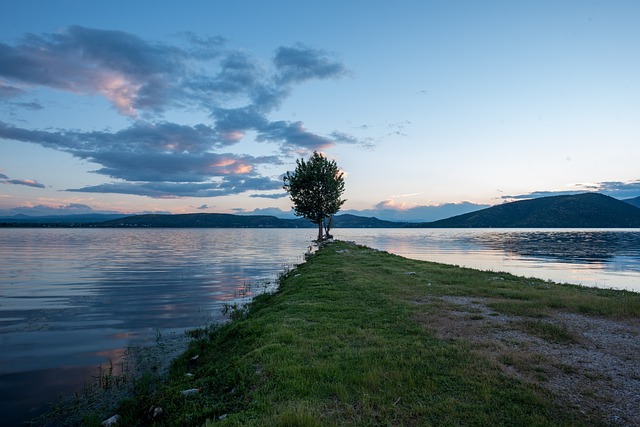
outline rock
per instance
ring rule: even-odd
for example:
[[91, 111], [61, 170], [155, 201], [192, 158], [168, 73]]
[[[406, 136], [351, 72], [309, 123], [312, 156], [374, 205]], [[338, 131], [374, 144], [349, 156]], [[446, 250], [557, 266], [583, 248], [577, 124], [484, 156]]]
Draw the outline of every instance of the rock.
[[181, 393], [182, 395], [187, 396], [193, 395], [197, 394], [201, 392], [201, 389], [199, 388], [192, 388], [194, 389], [183, 390]]
[[200, 355], [196, 355], [189, 359], [188, 363], [187, 364], [187, 368], [190, 370], [195, 368], [199, 359]]
[[163, 409], [160, 407], [156, 407], [152, 406], [149, 410], [148, 413], [150, 418], [152, 419], [156, 419], [163, 415]]
[[101, 423], [102, 426], [115, 426], [119, 424], [121, 420], [121, 416], [117, 414], [109, 418]]

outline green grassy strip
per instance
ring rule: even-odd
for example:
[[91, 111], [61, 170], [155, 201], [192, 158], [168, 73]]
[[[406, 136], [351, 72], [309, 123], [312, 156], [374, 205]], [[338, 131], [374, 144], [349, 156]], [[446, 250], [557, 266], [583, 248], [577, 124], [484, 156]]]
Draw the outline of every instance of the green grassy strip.
[[[571, 339], [539, 320], [555, 310], [616, 317], [640, 317], [640, 295], [629, 292], [609, 291], [554, 284], [543, 281], [407, 259], [337, 241], [324, 247], [285, 277], [277, 294], [260, 296], [232, 322], [202, 331], [187, 352], [175, 362], [168, 382], [139, 381], [136, 398], [123, 402], [119, 412], [125, 425], [315, 426], [320, 425], [570, 425], [599, 424], [583, 415], [558, 407], [545, 391], [505, 376], [493, 363], [472, 353], [470, 345], [462, 340], [439, 340], [431, 330], [415, 320], [420, 313], [433, 313], [439, 305], [429, 303], [431, 298], [449, 295], [492, 298], [493, 310], [532, 318], [522, 326], [541, 335]], [[151, 420], [148, 409], [163, 407], [163, 416]], [[183, 396], [180, 391], [193, 388], [203, 389], [193, 396]], [[189, 359], [198, 356], [196, 364]]]

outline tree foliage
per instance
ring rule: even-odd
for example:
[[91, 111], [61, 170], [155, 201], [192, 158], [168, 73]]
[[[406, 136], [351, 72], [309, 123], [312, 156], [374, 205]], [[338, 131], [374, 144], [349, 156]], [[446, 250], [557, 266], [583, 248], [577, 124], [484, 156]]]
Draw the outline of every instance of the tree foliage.
[[346, 200], [341, 198], [344, 191], [344, 178], [343, 173], [339, 171], [336, 162], [328, 159], [315, 151], [308, 161], [301, 159], [296, 160], [296, 170], [292, 173], [288, 171], [284, 177], [284, 189], [288, 192], [293, 203], [294, 214], [305, 218], [318, 225], [318, 240], [322, 240], [323, 234], [323, 221], [337, 213]]

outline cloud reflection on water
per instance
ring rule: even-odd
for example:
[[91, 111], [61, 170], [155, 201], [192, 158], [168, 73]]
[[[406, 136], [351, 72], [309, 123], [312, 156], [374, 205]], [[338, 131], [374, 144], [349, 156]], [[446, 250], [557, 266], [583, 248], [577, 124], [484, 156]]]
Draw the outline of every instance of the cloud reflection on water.
[[[126, 346], [153, 343], [158, 332], [164, 335], [178, 333], [221, 318], [222, 304], [238, 299], [246, 290], [246, 285], [274, 279], [285, 263], [300, 262], [313, 236], [313, 230], [199, 229], [126, 230], [102, 229], [4, 229], [0, 234], [0, 382], [29, 390], [34, 387], [47, 390], [49, 401], [69, 385], [59, 385], [59, 372], [95, 372], [95, 366], [109, 362], [118, 363]], [[564, 282], [640, 290], [640, 231], [585, 230], [335, 229], [336, 237], [408, 257], [490, 270], [508, 271], [516, 274]], [[35, 391], [14, 396], [4, 385], [0, 390], [0, 412], [28, 411], [42, 393]], [[78, 377], [68, 379], [75, 385]]]
[[[158, 333], [165, 336], [182, 332], [222, 318], [221, 308], [224, 303], [236, 300], [247, 293], [247, 285], [275, 279], [286, 263], [301, 262], [314, 230], [190, 230], [4, 229], [0, 234], [0, 382], [22, 382], [19, 386], [27, 390], [40, 387], [53, 388], [56, 384], [41, 384], [49, 377], [56, 376], [55, 372], [73, 367], [90, 367], [93, 372], [99, 364], [121, 363], [123, 350], [129, 346], [154, 344]], [[29, 408], [14, 399], [9, 390], [2, 388], [0, 398], [0, 412], [28, 412]], [[35, 377], [30, 373], [44, 370], [52, 375]], [[46, 399], [53, 401], [60, 392], [51, 392]], [[60, 391], [68, 391], [65, 385]]]

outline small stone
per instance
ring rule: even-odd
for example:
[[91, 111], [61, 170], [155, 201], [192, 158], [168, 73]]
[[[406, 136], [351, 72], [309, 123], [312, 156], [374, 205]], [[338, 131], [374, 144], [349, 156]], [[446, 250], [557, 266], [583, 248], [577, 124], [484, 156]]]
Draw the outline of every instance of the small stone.
[[182, 395], [187, 396], [198, 394], [201, 390], [202, 389], [196, 388], [192, 388], [194, 389], [183, 390], [181, 393]]
[[160, 407], [151, 406], [147, 412], [149, 418], [153, 420], [159, 418], [163, 413], [163, 409]]
[[102, 422], [101, 425], [106, 427], [111, 426], [116, 426], [121, 420], [121, 416], [117, 414], [113, 416]]
[[189, 359], [188, 363], [187, 364], [188, 369], [192, 369], [196, 367], [198, 360], [200, 356], [198, 355], [196, 355]]

